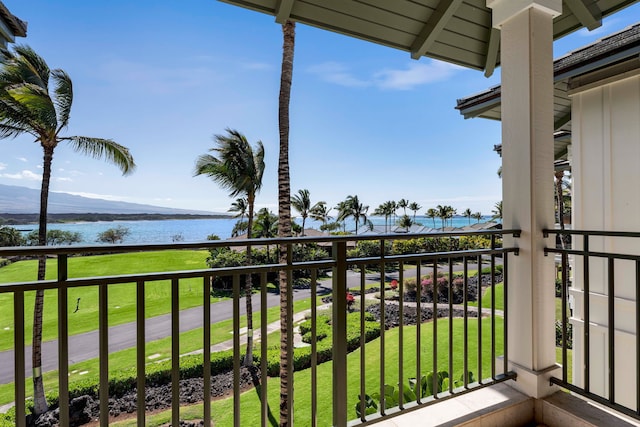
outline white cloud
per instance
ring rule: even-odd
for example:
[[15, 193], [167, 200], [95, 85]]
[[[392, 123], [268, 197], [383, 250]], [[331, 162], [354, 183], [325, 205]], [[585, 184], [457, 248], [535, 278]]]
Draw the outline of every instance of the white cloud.
[[21, 161], [26, 163], [27, 161], [28, 163], [28, 159], [24, 157], [18, 157], [17, 159]]
[[342, 64], [335, 62], [327, 62], [315, 65], [308, 68], [308, 71], [319, 76], [322, 79], [328, 82], [337, 84], [342, 86], [353, 87], [363, 87], [370, 86], [371, 82], [357, 78], [350, 73], [347, 67]]
[[42, 178], [40, 174], [33, 173], [33, 172], [28, 170], [24, 170], [20, 172], [15, 174], [0, 174], [0, 177], [5, 178], [18, 180], [37, 181], [41, 181]]
[[0, 170], [2, 170], [6, 169], [7, 166], [8, 165], [0, 162]]
[[73, 181], [72, 178], [68, 177], [59, 177], [61, 178], [56, 178], [56, 181], [61, 182], [71, 182]]
[[391, 69], [383, 70], [375, 74], [376, 85], [384, 89], [408, 90], [420, 85], [424, 85], [449, 79], [452, 75], [458, 71], [463, 70], [463, 68], [455, 65], [439, 61], [432, 60], [427, 62], [410, 62], [405, 70]]
[[409, 90], [418, 86], [446, 80], [464, 68], [451, 64], [433, 60], [425, 61], [420, 62], [410, 62], [405, 69], [386, 69], [375, 72], [370, 78], [363, 79], [356, 76], [343, 64], [335, 62], [328, 62], [311, 66], [308, 71], [319, 76], [323, 80], [343, 86], [350, 87], [367, 87], [374, 86], [381, 89], [402, 90]]

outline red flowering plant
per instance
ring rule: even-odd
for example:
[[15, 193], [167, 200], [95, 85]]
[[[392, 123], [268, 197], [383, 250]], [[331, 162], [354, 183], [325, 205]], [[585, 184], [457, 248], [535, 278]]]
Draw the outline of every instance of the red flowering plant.
[[354, 296], [351, 292], [347, 292], [346, 297], [347, 307], [350, 311], [355, 301], [355, 297]]
[[395, 279], [393, 279], [390, 283], [390, 289], [396, 291], [398, 287], [398, 281]]

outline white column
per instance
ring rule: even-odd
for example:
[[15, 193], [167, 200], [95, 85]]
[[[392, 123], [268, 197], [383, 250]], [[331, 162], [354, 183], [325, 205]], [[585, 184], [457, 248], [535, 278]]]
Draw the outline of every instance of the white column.
[[530, 396], [540, 398], [557, 390], [549, 385], [549, 376], [559, 374], [555, 359], [555, 329], [554, 256], [544, 256], [543, 248], [555, 244], [553, 238], [543, 239], [542, 229], [554, 227], [553, 180], [554, 175], [553, 126], [553, 17], [561, 13], [562, 0], [487, 0], [487, 6], [493, 9], [493, 25], [501, 29], [502, 129], [503, 224], [506, 229], [516, 228], [523, 230], [519, 239], [505, 238], [505, 246], [517, 245], [520, 254], [509, 263], [508, 316], [508, 347], [509, 367], [519, 375], [513, 385]]

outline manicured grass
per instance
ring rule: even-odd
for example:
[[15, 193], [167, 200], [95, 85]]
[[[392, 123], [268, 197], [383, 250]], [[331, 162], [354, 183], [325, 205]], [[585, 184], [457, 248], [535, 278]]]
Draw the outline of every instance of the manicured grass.
[[[90, 377], [98, 381], [99, 362], [97, 358], [70, 365], [69, 369], [70, 373], [69, 380], [71, 385], [77, 381], [85, 380]], [[147, 343], [145, 347], [145, 353], [148, 364], [171, 357], [171, 337]], [[131, 348], [109, 354], [109, 367], [111, 372], [116, 372], [135, 365], [136, 355], [136, 348]], [[199, 328], [180, 334], [180, 350], [182, 354], [202, 349], [203, 341], [203, 329]], [[233, 338], [232, 332], [233, 328], [232, 319], [212, 324], [211, 331], [211, 343], [215, 344], [229, 340]], [[14, 383], [0, 385], [0, 406], [14, 401]], [[55, 390], [58, 386], [58, 371], [44, 372], [45, 390]], [[308, 298], [303, 300], [295, 301], [293, 307], [294, 313], [310, 309], [312, 301]], [[267, 324], [279, 320], [279, 307], [267, 308]], [[268, 336], [268, 346], [279, 346], [279, 330]], [[254, 316], [254, 328], [258, 329], [260, 325], [260, 311], [255, 311]], [[32, 382], [29, 377], [26, 382], [27, 396], [32, 395]], [[246, 327], [246, 316], [240, 316], [240, 327]], [[318, 305], [323, 304], [318, 298]]]
[[[175, 251], [170, 251], [77, 257], [69, 259], [69, 277], [73, 278], [188, 270], [208, 268], [205, 262], [209, 251]], [[98, 286], [69, 288], [68, 294], [69, 314], [69, 334], [72, 335], [97, 329], [98, 325]], [[109, 286], [109, 324], [114, 325], [135, 321], [136, 309], [136, 288], [134, 283]], [[145, 289], [146, 318], [171, 312], [170, 281], [147, 282]], [[0, 343], [0, 351], [13, 348], [13, 295], [9, 293], [0, 293]], [[14, 263], [0, 269], [0, 283], [11, 283], [36, 280], [37, 260], [28, 260]], [[51, 340], [57, 337], [58, 311], [57, 290], [45, 291], [43, 341]], [[203, 284], [201, 278], [180, 280], [180, 309], [203, 305]], [[31, 342], [34, 292], [25, 292], [25, 333], [27, 345]], [[56, 279], [57, 259], [49, 259], [47, 263], [47, 279]], [[210, 298], [211, 303], [223, 298]]]
[[[360, 371], [365, 374], [366, 394], [371, 394], [380, 389], [380, 339], [375, 339], [365, 346], [365, 365], [360, 369], [360, 349], [350, 353], [347, 359], [347, 391], [349, 418], [355, 418], [355, 407], [360, 389]], [[311, 369], [294, 373], [294, 425], [308, 425], [311, 418]], [[318, 406], [317, 410], [319, 426], [331, 426], [332, 408], [332, 361], [318, 366]], [[399, 328], [385, 332], [385, 349], [384, 353], [385, 383], [396, 386], [398, 382], [398, 368], [400, 364], [399, 343]], [[406, 326], [404, 330], [404, 341], [402, 363], [404, 370], [402, 381], [406, 382], [408, 377], [416, 377], [416, 327]], [[240, 425], [260, 425], [260, 400], [257, 390], [251, 390], [241, 395], [240, 404]], [[454, 319], [453, 324], [454, 333], [453, 338], [454, 347], [453, 356], [454, 369], [452, 377], [457, 378], [462, 375], [464, 351], [463, 319]], [[432, 370], [433, 338], [433, 323], [426, 323], [421, 326], [421, 373], [425, 374]], [[233, 425], [233, 398], [228, 398], [212, 402], [211, 406], [215, 425]], [[437, 322], [438, 337], [437, 341], [438, 369], [448, 369], [448, 320], [442, 319]], [[270, 408], [269, 417], [271, 425], [276, 425], [279, 417], [279, 378], [270, 378], [267, 383], [267, 396]], [[469, 369], [478, 377], [477, 356], [477, 320], [471, 318], [468, 323], [469, 340], [467, 349], [469, 357]], [[489, 343], [490, 335], [490, 320], [485, 318], [482, 322], [482, 332], [484, 343], [482, 354], [482, 377], [489, 377], [492, 363]], [[202, 404], [181, 409], [181, 416], [186, 419], [197, 419], [202, 417]], [[170, 420], [170, 411], [148, 417], [147, 425], [153, 426], [162, 425]], [[497, 319], [497, 348], [501, 350], [503, 329], [501, 319]], [[124, 423], [117, 423], [113, 425], [122, 426], [135, 425], [135, 420]]]

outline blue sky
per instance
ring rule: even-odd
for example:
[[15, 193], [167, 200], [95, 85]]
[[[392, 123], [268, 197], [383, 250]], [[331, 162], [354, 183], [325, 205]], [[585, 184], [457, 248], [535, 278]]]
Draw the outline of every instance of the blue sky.
[[[212, 0], [113, 0], [100, 2], [71, 0], [3, 0], [8, 9], [28, 23], [28, 37], [18, 42], [32, 46], [52, 67], [66, 70], [74, 82], [74, 104], [67, 134], [111, 138], [131, 149], [138, 167], [134, 175], [122, 177], [115, 166], [79, 155], [63, 144], [55, 152], [51, 190], [102, 198], [180, 208], [225, 212], [233, 200], [208, 177], [192, 177], [195, 158], [213, 146], [212, 137], [228, 127], [240, 130], [250, 141], [263, 140], [266, 152], [266, 169], [263, 185], [256, 204], [277, 211], [277, 175], [278, 142], [277, 111], [282, 38], [281, 30], [272, 17]], [[447, 203], [462, 212], [467, 208], [487, 214], [501, 197], [501, 183], [496, 173], [501, 161], [492, 146], [500, 142], [500, 123], [478, 119], [465, 121], [455, 108], [456, 100], [499, 84], [499, 71], [489, 80], [481, 73], [425, 58], [415, 62], [407, 53], [298, 24], [291, 104], [290, 162], [292, 191], [309, 188], [313, 202], [324, 200], [331, 206], [353, 194], [373, 209], [385, 201], [403, 198], [419, 203], [424, 209]], [[41, 148], [28, 137], [0, 141], [0, 184], [39, 188]], [[582, 30], [555, 43], [556, 57], [640, 21], [639, 4], [604, 20], [604, 26], [590, 33]]]

